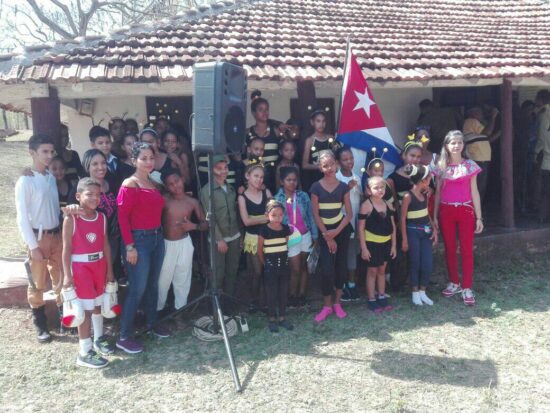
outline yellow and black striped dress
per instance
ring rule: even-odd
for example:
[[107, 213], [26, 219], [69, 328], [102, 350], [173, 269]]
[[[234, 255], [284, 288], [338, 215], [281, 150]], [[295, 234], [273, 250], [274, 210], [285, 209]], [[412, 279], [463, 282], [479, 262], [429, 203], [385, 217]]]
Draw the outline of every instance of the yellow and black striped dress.
[[[244, 197], [247, 212], [250, 219], [265, 217], [265, 212], [268, 199], [265, 189], [262, 193], [261, 203], [257, 204], [250, 200], [245, 194], [239, 195]], [[245, 235], [243, 245], [243, 249], [245, 253], [249, 253], [255, 255], [257, 252], [257, 244], [259, 231], [263, 224], [248, 226], [245, 229]]]
[[[259, 136], [264, 142], [264, 153], [262, 158], [262, 162], [264, 165], [264, 185], [274, 193], [276, 189], [275, 180], [275, 169], [279, 156], [279, 145], [283, 137], [279, 135], [277, 129], [281, 122], [270, 120], [268, 122], [268, 133], [266, 137]], [[258, 137], [253, 126], [248, 129], [246, 140], [247, 147], [253, 138]]]
[[397, 194], [393, 194], [396, 195], [400, 205], [404, 195], [412, 188], [412, 184], [408, 178], [402, 176], [395, 171], [389, 175], [388, 179], [392, 179]]
[[327, 230], [337, 228], [344, 217], [342, 210], [344, 203], [345, 194], [349, 191], [349, 187], [342, 182], [331, 192], [327, 192], [323, 187], [318, 180], [311, 187], [310, 191], [312, 195], [316, 195], [318, 197], [319, 209], [319, 215]]
[[266, 224], [260, 228], [259, 235], [264, 239], [263, 250], [265, 260], [270, 266], [279, 267], [286, 266], [288, 257], [288, 246], [287, 239], [290, 234], [290, 230], [288, 226], [283, 224], [281, 230], [273, 230]]
[[391, 219], [393, 213], [386, 202], [386, 211], [379, 211], [375, 208], [370, 199], [368, 199], [372, 206], [372, 211], [369, 215], [359, 214], [358, 219], [365, 220], [365, 233], [366, 245], [371, 255], [371, 259], [367, 263], [367, 267], [379, 267], [383, 265], [391, 259], [391, 240], [393, 231], [393, 227]]

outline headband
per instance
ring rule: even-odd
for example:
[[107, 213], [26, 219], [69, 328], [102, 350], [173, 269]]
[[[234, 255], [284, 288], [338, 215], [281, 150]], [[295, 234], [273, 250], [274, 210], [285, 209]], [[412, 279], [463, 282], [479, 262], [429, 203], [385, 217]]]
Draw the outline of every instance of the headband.
[[140, 132], [139, 139], [140, 137], [140, 140], [144, 133], [149, 133], [153, 135], [157, 138], [158, 138], [158, 134], [156, 130], [152, 128], [145, 128]]

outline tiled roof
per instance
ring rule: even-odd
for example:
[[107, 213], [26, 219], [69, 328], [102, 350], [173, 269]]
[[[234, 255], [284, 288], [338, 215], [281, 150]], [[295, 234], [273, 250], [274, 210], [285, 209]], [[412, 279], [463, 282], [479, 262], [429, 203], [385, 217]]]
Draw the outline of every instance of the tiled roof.
[[250, 79], [293, 80], [299, 79], [341, 80], [347, 35], [351, 36], [353, 46], [367, 79], [377, 81], [423, 81], [452, 79], [550, 76], [550, 6], [542, 0], [247, 0], [225, 1], [208, 8], [192, 11], [163, 22], [119, 30], [108, 38], [96, 37], [28, 48], [23, 55], [0, 56], [0, 81], [7, 83], [26, 81], [46, 82], [75, 81], [150, 82], [191, 79], [192, 65], [198, 61], [225, 60], [244, 65]]

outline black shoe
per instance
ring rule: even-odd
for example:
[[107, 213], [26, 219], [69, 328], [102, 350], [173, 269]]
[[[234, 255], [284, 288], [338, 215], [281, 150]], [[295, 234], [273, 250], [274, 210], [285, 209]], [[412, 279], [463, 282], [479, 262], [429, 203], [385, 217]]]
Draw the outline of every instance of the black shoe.
[[37, 308], [32, 308], [32, 313], [33, 323], [35, 327], [37, 334], [37, 339], [39, 343], [47, 343], [51, 341], [51, 336], [49, 333], [47, 325], [47, 319], [45, 313], [45, 306]]
[[99, 369], [105, 367], [110, 363], [105, 359], [99, 355], [93, 350], [90, 350], [86, 356], [82, 356], [79, 354], [76, 362], [77, 366], [86, 367], [95, 369]]
[[270, 321], [268, 325], [268, 328], [271, 333], [277, 333], [279, 331], [277, 323], [273, 321]]
[[308, 307], [308, 303], [305, 295], [300, 295], [302, 296], [298, 297], [298, 304], [300, 308], [304, 308]]
[[393, 309], [393, 305], [392, 307], [388, 302], [387, 298], [385, 296], [383, 297], [378, 296], [376, 301], [379, 307], [382, 311], [388, 311]]
[[93, 349], [98, 353], [102, 355], [109, 355], [113, 354], [115, 350], [115, 346], [111, 343], [108, 340], [107, 336], [104, 335], [100, 337], [93, 343]]
[[383, 309], [381, 308], [376, 300], [369, 300], [368, 303], [368, 309], [376, 314], [377, 314], [383, 311]]
[[353, 301], [361, 300], [360, 299], [359, 289], [357, 286], [353, 286], [355, 287], [349, 288], [349, 290]]
[[295, 327], [291, 324], [285, 319], [281, 321], [279, 321], [279, 326], [284, 328], [289, 331], [292, 331], [294, 328]]
[[128, 285], [128, 278], [125, 276], [121, 276], [117, 281], [119, 287], [127, 287]]
[[344, 286], [343, 291], [343, 293], [341, 299], [342, 302], [347, 302], [352, 301], [352, 296], [350, 290], [347, 286]]

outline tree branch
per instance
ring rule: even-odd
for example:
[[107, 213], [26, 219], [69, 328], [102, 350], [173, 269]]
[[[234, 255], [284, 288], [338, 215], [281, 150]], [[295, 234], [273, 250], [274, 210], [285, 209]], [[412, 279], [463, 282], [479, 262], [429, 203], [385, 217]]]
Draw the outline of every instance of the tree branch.
[[27, 2], [32, 8], [38, 19], [48, 26], [50, 29], [62, 37], [66, 39], [72, 39], [77, 36], [71, 34], [56, 23], [50, 19], [45, 15], [40, 7], [35, 0], [26, 0]]
[[74, 19], [68, 7], [64, 4], [57, 0], [50, 0], [52, 3], [62, 10], [65, 16], [66, 16], [67, 22], [70, 26], [72, 30], [75, 35], [79, 32], [74, 21]]

